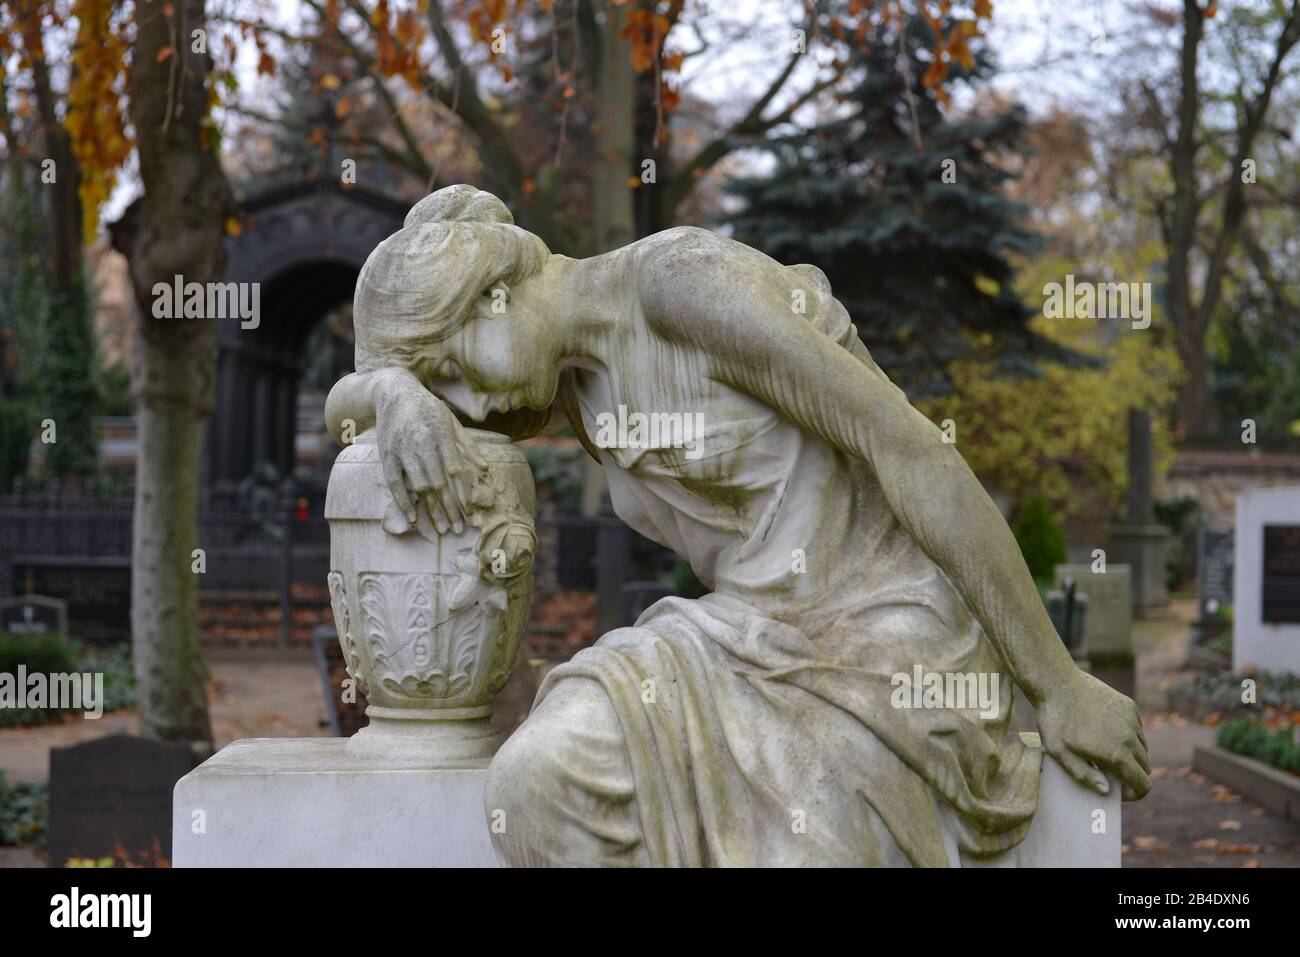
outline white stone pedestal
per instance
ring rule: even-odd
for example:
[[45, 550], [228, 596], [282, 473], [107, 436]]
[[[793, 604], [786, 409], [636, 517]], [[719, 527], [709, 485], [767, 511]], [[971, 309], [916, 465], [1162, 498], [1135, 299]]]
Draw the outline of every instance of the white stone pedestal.
[[266, 738], [235, 741], [178, 782], [173, 794], [173, 867], [497, 867], [483, 805], [487, 761], [456, 768], [431, 769], [350, 753], [345, 738]]
[[[173, 866], [178, 867], [497, 867], [484, 807], [485, 763], [475, 767], [429, 769], [350, 754], [342, 738], [248, 739], [233, 743], [176, 783], [173, 802]], [[1120, 795], [1116, 785], [1108, 797], [1101, 797], [1072, 781], [1053, 759], [1044, 760], [1038, 810], [1025, 841], [1015, 849], [974, 866], [1065, 867], [1120, 867], [1121, 860]], [[1097, 811], [1104, 812], [1104, 832], [1098, 832]]]
[[1110, 794], [1103, 797], [1075, 782], [1055, 760], [1049, 756], [1044, 758], [1040, 782], [1038, 808], [1025, 839], [1019, 846], [990, 862], [990, 866], [1015, 866], [1029, 868], [1119, 868], [1122, 860], [1121, 788], [1112, 776]]

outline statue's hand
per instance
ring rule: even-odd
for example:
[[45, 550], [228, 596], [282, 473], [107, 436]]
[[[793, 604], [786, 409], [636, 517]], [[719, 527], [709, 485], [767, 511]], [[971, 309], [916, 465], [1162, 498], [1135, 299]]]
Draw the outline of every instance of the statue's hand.
[[1069, 681], [1053, 690], [1035, 711], [1043, 746], [1077, 782], [1104, 794], [1109, 793], [1109, 783], [1098, 768], [1111, 772], [1121, 781], [1124, 800], [1138, 800], [1150, 790], [1150, 764], [1138, 709], [1133, 701], [1084, 671], [1076, 671]]
[[471, 441], [461, 441], [461, 428], [451, 409], [417, 382], [387, 388], [376, 404], [377, 437], [385, 481], [398, 507], [412, 524], [417, 521], [417, 507], [426, 507], [437, 531], [445, 533], [450, 529], [459, 534], [464, 529], [470, 469], [483, 466]]

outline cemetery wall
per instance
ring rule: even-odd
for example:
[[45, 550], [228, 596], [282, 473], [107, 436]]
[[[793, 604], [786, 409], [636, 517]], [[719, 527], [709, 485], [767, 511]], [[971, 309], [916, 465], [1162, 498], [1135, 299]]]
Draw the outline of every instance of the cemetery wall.
[[1229, 532], [1234, 526], [1236, 501], [1239, 493], [1246, 488], [1264, 488], [1300, 485], [1300, 454], [1260, 452], [1256, 450], [1239, 452], [1207, 451], [1180, 451], [1163, 482], [1156, 483], [1156, 500], [1168, 501], [1189, 497], [1201, 502], [1201, 519], [1207, 528]]

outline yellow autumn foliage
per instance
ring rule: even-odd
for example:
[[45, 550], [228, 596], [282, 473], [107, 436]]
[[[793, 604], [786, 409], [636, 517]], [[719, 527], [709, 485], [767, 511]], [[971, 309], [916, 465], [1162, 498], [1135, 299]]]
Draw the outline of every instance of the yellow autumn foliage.
[[[1127, 490], [1127, 414], [1131, 406], [1152, 410], [1154, 465], [1157, 476], [1172, 462], [1172, 440], [1164, 411], [1173, 401], [1182, 367], [1173, 348], [1158, 331], [1164, 316], [1154, 303], [1151, 329], [1134, 329], [1124, 320], [1048, 320], [1038, 315], [1032, 325], [1038, 333], [1105, 362], [1101, 368], [1072, 368], [1053, 363], [1043, 364], [1040, 379], [1012, 379], [996, 373], [988, 362], [961, 362], [951, 371], [956, 393], [915, 403], [936, 424], [950, 418], [956, 426], [956, 444], [971, 468], [987, 483], [998, 486], [1019, 502], [1036, 493], [1045, 497], [1058, 515], [1076, 514], [1071, 474], [1104, 492], [1113, 509], [1120, 510]], [[1028, 302], [1036, 301], [1027, 287], [1053, 275], [1053, 263], [1034, 263], [1020, 289]]]
[[113, 0], [78, 0], [72, 8], [79, 24], [73, 51], [73, 69], [64, 124], [79, 167], [83, 236], [86, 242], [92, 241], [97, 227], [100, 207], [108, 198], [115, 184], [117, 171], [131, 151], [124, 98], [126, 47], [112, 18]]

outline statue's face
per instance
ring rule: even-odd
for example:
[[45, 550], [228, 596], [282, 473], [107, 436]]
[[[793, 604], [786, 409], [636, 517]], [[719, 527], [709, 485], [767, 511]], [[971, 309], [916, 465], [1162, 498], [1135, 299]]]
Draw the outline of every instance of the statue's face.
[[523, 408], [544, 409], [550, 405], [557, 387], [558, 348], [554, 340], [554, 326], [545, 320], [543, 301], [533, 295], [533, 285], [528, 279], [513, 291], [501, 282], [483, 292], [474, 305], [470, 317], [458, 331], [443, 342], [448, 352], [429, 387], [460, 412], [479, 422], [490, 412], [507, 412]]

